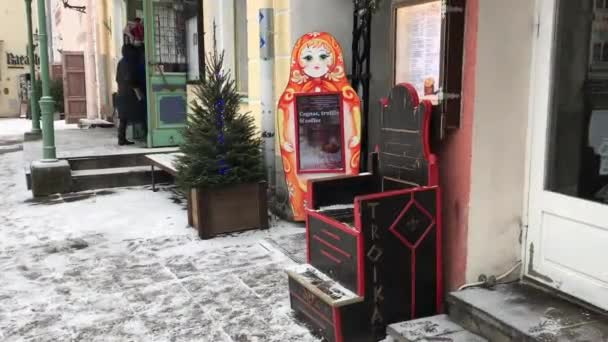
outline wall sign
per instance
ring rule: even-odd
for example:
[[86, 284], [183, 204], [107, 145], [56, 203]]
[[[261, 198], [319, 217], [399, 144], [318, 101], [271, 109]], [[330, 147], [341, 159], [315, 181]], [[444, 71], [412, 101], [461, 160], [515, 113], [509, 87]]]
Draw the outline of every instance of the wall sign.
[[279, 101], [277, 113], [279, 142], [284, 171], [294, 220], [302, 222], [305, 218], [305, 212], [308, 180], [340, 174], [358, 174], [360, 161], [361, 119], [360, 99], [346, 77], [342, 50], [336, 39], [328, 33], [320, 32], [312, 32], [304, 35], [296, 42], [292, 54], [289, 81]]
[[331, 172], [341, 172], [345, 171], [343, 140], [343, 123], [340, 93], [328, 93], [326, 94], [318, 94], [296, 95], [296, 121], [295, 119], [297, 137], [296, 142], [298, 173]]
[[[6, 53], [6, 59], [8, 67], [23, 67], [29, 65], [30, 63], [29, 57], [24, 55], [19, 55], [11, 53]], [[41, 64], [40, 63], [40, 59], [38, 55], [34, 55], [35, 64], [37, 65]]]

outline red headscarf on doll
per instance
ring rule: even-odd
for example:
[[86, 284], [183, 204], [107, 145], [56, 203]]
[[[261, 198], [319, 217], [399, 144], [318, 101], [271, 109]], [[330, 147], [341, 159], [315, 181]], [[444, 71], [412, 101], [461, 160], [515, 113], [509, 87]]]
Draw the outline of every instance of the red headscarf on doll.
[[344, 118], [344, 143], [346, 159], [346, 174], [357, 174], [359, 169], [360, 151], [360, 101], [346, 77], [343, 55], [340, 45], [334, 37], [324, 32], [312, 32], [304, 35], [296, 43], [292, 53], [290, 75], [289, 81], [280, 99], [277, 116], [278, 120], [279, 138], [284, 170], [295, 220], [305, 220], [304, 208], [306, 204], [307, 180], [336, 174], [329, 173], [312, 175], [308, 174], [297, 174], [296, 165], [295, 136], [295, 94], [331, 92], [341, 93]]

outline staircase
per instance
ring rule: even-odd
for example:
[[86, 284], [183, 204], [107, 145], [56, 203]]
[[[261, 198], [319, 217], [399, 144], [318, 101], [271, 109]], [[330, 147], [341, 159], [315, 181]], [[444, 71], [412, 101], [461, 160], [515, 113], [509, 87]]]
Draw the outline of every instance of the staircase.
[[466, 341], [489, 341], [494, 342], [517, 341], [559, 342], [563, 341], [582, 342], [608, 342], [608, 315], [596, 313], [547, 291], [526, 284], [514, 283], [505, 285], [499, 285], [492, 289], [475, 288], [453, 293], [448, 296], [448, 314], [390, 325], [387, 329], [388, 335], [395, 341], [403, 342], [424, 341], [451, 341], [455, 342]]
[[[152, 183], [152, 171], [150, 166], [144, 158], [145, 154], [155, 154], [148, 151], [147, 152], [93, 156], [82, 157], [66, 158], [70, 165], [72, 177], [72, 192], [77, 192], [89, 190], [124, 187], [148, 185]], [[172, 177], [165, 172], [156, 168], [154, 172], [155, 181], [158, 183], [163, 183], [172, 181]], [[29, 168], [26, 166], [26, 177], [28, 189], [31, 189], [31, 181]], [[165, 151], [160, 151], [157, 153], [162, 153]]]

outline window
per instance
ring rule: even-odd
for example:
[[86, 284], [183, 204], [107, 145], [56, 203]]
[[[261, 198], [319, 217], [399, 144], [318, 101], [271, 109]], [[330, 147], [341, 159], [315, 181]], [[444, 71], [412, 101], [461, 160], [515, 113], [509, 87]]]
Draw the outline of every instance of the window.
[[154, 7], [154, 37], [155, 41], [154, 48], [154, 54], [155, 62], [162, 66], [164, 72], [172, 72], [187, 73], [188, 81], [195, 81], [200, 79], [200, 58], [202, 46], [199, 43], [200, 12], [201, 1], [182, 1], [184, 0], [170, 3], [155, 3]]
[[235, 14], [234, 18], [235, 22], [235, 75], [237, 91], [242, 94], [247, 94], [249, 81], [248, 76], [248, 45], [247, 38], [248, 40], [247, 27], [247, 0], [234, 0], [234, 6]]
[[[558, 22], [556, 29], [556, 47], [553, 67], [552, 104], [550, 108], [546, 189], [558, 193], [587, 200], [608, 203], [608, 96], [608, 72], [606, 60], [599, 58], [596, 44], [608, 44], [603, 40], [608, 34], [608, 3], [603, 0], [595, 0], [596, 6], [592, 6], [592, 0], [583, 0], [575, 1], [559, 0]], [[588, 42], [592, 42], [588, 49]]]

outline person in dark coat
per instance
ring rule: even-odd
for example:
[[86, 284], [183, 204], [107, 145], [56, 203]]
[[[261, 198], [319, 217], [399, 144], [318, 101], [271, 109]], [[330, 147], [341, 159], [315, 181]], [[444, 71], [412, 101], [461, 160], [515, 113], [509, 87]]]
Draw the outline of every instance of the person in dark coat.
[[137, 121], [141, 121], [144, 115], [143, 111], [145, 107], [144, 103], [145, 99], [145, 80], [140, 75], [140, 61], [138, 49], [131, 45], [125, 44], [122, 49], [122, 59], [118, 62], [116, 81], [118, 85], [117, 101], [119, 118], [120, 120], [118, 132], [118, 145], [130, 145], [134, 143], [126, 139], [126, 131], [127, 125]]

